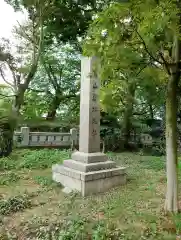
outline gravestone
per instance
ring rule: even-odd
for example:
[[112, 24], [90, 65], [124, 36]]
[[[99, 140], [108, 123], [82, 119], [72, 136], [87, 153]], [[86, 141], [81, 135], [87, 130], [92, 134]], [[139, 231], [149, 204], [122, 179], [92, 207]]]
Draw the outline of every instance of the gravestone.
[[80, 115], [79, 146], [79, 150], [73, 153], [70, 160], [64, 160], [62, 165], [58, 164], [52, 166], [53, 180], [62, 184], [68, 192], [75, 190], [79, 191], [84, 196], [92, 194], [106, 191], [113, 187], [126, 183], [126, 171], [125, 167], [117, 167], [115, 162], [109, 160], [105, 154], [100, 152], [100, 112], [99, 99], [100, 83], [97, 74], [96, 66], [97, 66], [95, 57], [89, 58], [84, 56], [81, 61], [81, 92]]

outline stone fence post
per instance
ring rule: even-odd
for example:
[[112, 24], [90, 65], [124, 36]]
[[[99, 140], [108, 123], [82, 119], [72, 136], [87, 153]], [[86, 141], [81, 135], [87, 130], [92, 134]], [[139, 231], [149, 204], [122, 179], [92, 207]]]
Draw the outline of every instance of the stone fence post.
[[76, 128], [72, 128], [71, 130], [70, 128], [71, 140], [71, 150], [74, 150], [76, 144], [77, 138], [77, 129]]
[[21, 145], [24, 146], [28, 146], [29, 144], [29, 135], [30, 131], [29, 127], [23, 127], [21, 128], [22, 140]]

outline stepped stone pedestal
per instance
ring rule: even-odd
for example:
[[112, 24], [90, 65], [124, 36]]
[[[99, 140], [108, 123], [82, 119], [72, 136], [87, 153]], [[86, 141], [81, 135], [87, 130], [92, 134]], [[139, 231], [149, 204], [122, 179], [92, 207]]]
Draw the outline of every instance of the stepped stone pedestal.
[[58, 164], [52, 166], [53, 180], [60, 183], [65, 187], [71, 190], [76, 190], [80, 192], [84, 196], [90, 195], [96, 193], [104, 192], [112, 188], [126, 183], [126, 167], [117, 167], [114, 161], [109, 161], [106, 155], [100, 152], [100, 118], [99, 95], [100, 84], [98, 80], [96, 66], [96, 58], [91, 58], [83, 57], [81, 63], [81, 97], [80, 110], [79, 151], [73, 153], [70, 160], [64, 160], [62, 165]]

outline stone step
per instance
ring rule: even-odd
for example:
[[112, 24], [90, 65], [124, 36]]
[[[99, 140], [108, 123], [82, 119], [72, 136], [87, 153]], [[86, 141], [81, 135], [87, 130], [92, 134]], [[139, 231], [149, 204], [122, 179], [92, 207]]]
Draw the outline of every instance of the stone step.
[[89, 163], [104, 162], [108, 160], [107, 156], [103, 153], [102, 152], [90, 153], [86, 153], [77, 151], [73, 153], [71, 159], [72, 157], [72, 161], [73, 160], [84, 163]]
[[110, 178], [115, 176], [124, 175], [126, 174], [126, 167], [117, 167], [119, 166], [114, 167], [114, 168], [97, 171], [89, 172], [84, 172], [78, 171], [74, 169], [66, 167], [60, 164], [52, 165], [53, 179], [58, 182], [58, 179], [55, 179], [54, 175], [58, 176], [57, 174], [68, 176], [74, 179], [80, 180], [83, 181], [90, 181], [99, 179]]
[[116, 164], [114, 161], [108, 161], [102, 162], [90, 163], [88, 164], [72, 160], [64, 160], [63, 164], [64, 166], [72, 169], [77, 170], [81, 172], [89, 172], [102, 170], [107, 169], [115, 168]]
[[75, 190], [81, 193], [82, 196], [86, 196], [103, 192], [107, 191], [114, 187], [117, 187], [126, 183], [126, 171], [125, 173], [126, 168], [120, 167], [98, 171], [90, 172], [82, 172], [71, 169], [66, 167], [62, 165], [56, 165], [52, 166], [53, 174], [53, 180], [57, 182], [57, 183], [61, 183], [65, 188], [66, 193], [68, 188], [68, 192], [75, 191]]

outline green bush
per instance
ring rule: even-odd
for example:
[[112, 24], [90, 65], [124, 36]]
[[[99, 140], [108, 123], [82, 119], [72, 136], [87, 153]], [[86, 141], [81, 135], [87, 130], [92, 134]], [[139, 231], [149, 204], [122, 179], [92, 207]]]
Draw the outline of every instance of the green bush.
[[165, 169], [165, 164], [166, 166], [165, 160], [164, 158], [158, 157], [148, 157], [148, 156], [144, 158], [144, 156], [143, 156], [140, 161], [141, 164], [142, 162], [143, 167], [147, 169], [151, 169], [157, 171], [161, 171], [159, 170]]
[[46, 176], [35, 176], [33, 179], [36, 183], [41, 185], [44, 186], [50, 186], [54, 184], [54, 180], [53, 182], [52, 177]]
[[51, 164], [60, 163], [65, 159], [69, 158], [70, 154], [70, 150], [65, 150], [63, 151], [55, 149], [41, 149], [39, 150], [25, 150], [14, 152], [10, 157], [2, 158], [0, 160], [0, 171], [16, 169], [25, 169], [23, 168], [32, 169], [44, 169], [49, 168], [53, 165]]
[[0, 185], [9, 185], [10, 183], [17, 182], [20, 178], [20, 176], [13, 172], [8, 172], [0, 176]]
[[31, 225], [28, 227], [30, 231], [28, 232], [27, 237], [29, 239], [49, 240], [51, 239], [58, 240], [80, 240], [87, 239], [87, 233], [85, 229], [85, 227], [86, 221], [83, 219], [79, 217], [76, 218], [59, 222], [55, 222], [50, 224], [49, 225], [47, 221], [42, 222], [42, 220], [40, 219], [33, 221]]
[[16, 160], [15, 162], [12, 158], [8, 157], [4, 158], [6, 157], [2, 158], [0, 158], [0, 171], [6, 170], [10, 170], [15, 169], [17, 165], [16, 162]]
[[178, 165], [178, 166], [181, 171], [181, 160]]
[[0, 200], [0, 214], [3, 215], [8, 215], [12, 213], [20, 211], [24, 209], [29, 208], [32, 206], [28, 196], [26, 195], [17, 195], [19, 196], [15, 196], [8, 198], [10, 199], [4, 200]]
[[125, 236], [124, 235], [120, 229], [116, 229], [116, 227], [114, 226], [107, 226], [107, 224], [103, 222], [98, 222], [95, 226], [92, 233], [92, 238], [90, 239], [95, 240], [101, 240], [114, 239], [112, 240], [121, 239], [125, 239], [121, 237]]
[[38, 150], [30, 151], [25, 155], [24, 156], [19, 166], [19, 168], [36, 169], [43, 169], [50, 168], [52, 165], [53, 164], [60, 162], [69, 157], [69, 153], [68, 151], [52, 150], [48, 149], [44, 149], [42, 150]]
[[125, 239], [120, 237], [124, 236], [123, 235], [122, 232], [118, 229], [115, 228], [115, 226], [109, 227], [106, 223], [96, 222], [95, 226], [92, 230], [88, 230], [87, 227], [87, 220], [79, 217], [76, 217], [76, 218], [65, 221], [55, 224], [42, 226], [33, 230], [30, 234], [32, 236], [37, 238], [35, 239], [44, 240], [48, 240], [52, 239], [59, 240], [79, 240], [90, 239], [94, 240], [121, 239]]

